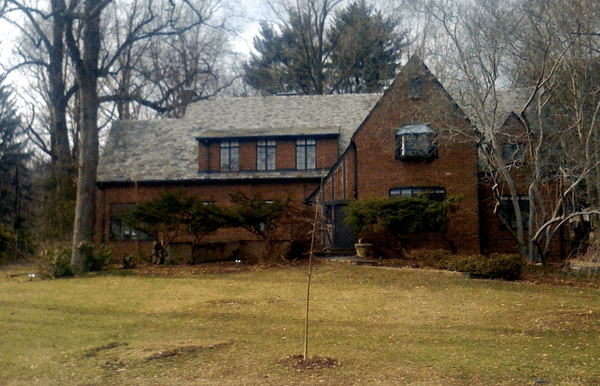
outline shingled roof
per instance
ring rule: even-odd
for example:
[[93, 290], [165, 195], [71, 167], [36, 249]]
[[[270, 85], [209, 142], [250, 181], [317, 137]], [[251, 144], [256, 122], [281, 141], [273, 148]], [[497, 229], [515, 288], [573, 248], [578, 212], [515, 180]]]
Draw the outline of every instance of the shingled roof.
[[[380, 98], [381, 94], [343, 94], [337, 95], [248, 97], [244, 98], [214, 98], [189, 105], [184, 119], [165, 119], [145, 121], [118, 121], [112, 124], [98, 168], [97, 182], [187, 181], [228, 178], [226, 173], [198, 173], [198, 139], [210, 139], [230, 137], [272, 137], [325, 134], [339, 136], [340, 154], [348, 146], [352, 135], [371, 111]], [[276, 171], [261, 175], [254, 173], [253, 177], [265, 178], [286, 176]]]

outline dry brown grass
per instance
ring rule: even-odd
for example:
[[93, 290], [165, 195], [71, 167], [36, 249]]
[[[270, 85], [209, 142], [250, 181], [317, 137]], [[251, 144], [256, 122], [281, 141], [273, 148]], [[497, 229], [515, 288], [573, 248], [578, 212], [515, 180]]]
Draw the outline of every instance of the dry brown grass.
[[164, 268], [144, 267], [134, 276], [108, 275], [74, 279], [30, 282], [22, 277], [0, 276], [0, 348], [0, 384], [9, 385], [335, 385], [527, 385], [539, 380], [552, 385], [600, 385], [600, 291], [592, 289], [473, 280], [449, 272], [402, 269], [384, 269], [337, 264], [319, 264], [315, 270], [311, 300], [309, 363], [300, 363], [297, 356], [302, 350], [306, 271], [304, 266], [257, 270], [253, 268], [234, 269], [226, 265]]

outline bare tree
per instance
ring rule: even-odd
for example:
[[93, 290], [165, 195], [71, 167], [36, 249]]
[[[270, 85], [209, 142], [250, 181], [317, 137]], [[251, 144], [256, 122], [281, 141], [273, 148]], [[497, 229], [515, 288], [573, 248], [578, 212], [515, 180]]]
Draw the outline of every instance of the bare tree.
[[[96, 170], [98, 161], [99, 129], [117, 113], [120, 118], [135, 118], [144, 109], [151, 109], [162, 114], [179, 111], [191, 101], [217, 93], [229, 83], [220, 82], [218, 67], [223, 50], [226, 46], [225, 25], [221, 18], [226, 0], [187, 0], [180, 2], [165, 0], [70, 0], [51, 0], [50, 4], [17, 0], [5, 0], [3, 5], [11, 15], [21, 14], [25, 19], [16, 17], [10, 19], [22, 32], [31, 47], [42, 47], [40, 56], [31, 55], [33, 50], [22, 50], [21, 61], [15, 68], [35, 65], [43, 69], [41, 93], [46, 93], [50, 112], [50, 145], [46, 150], [59, 161], [68, 158], [62, 154], [69, 151], [68, 124], [68, 111], [72, 112], [77, 134], [71, 141], [78, 147], [78, 190], [73, 241], [73, 265], [82, 270], [84, 265], [77, 247], [81, 242], [93, 240]], [[34, 136], [43, 147], [46, 143], [43, 133], [35, 132]], [[212, 49], [196, 49], [192, 44], [212, 45]], [[206, 85], [200, 93], [190, 93], [200, 84]], [[113, 107], [101, 108], [102, 102], [111, 102]], [[68, 86], [69, 74], [74, 74], [73, 82]], [[215, 33], [207, 40], [206, 29]], [[71, 111], [69, 102], [75, 102]]]
[[[44, 134], [37, 131], [29, 132], [41, 149], [50, 156], [56, 171], [61, 171], [73, 162], [69, 144], [69, 137], [67, 111], [69, 101], [76, 91], [76, 86], [67, 84], [69, 80], [65, 73], [66, 59], [64, 36], [66, 23], [63, 17], [66, 7], [64, 0], [52, 0], [46, 9], [38, 7], [38, 4], [15, 0], [6, 0], [6, 20], [11, 23], [21, 31], [22, 37], [21, 43], [15, 50], [20, 62], [8, 71], [12, 71], [25, 67], [34, 67], [33, 78], [41, 81], [41, 97], [46, 101], [49, 119], [49, 130], [50, 144], [46, 146], [43, 138]], [[16, 13], [24, 15], [25, 19], [17, 22], [9, 17]]]
[[207, 3], [201, 0], [194, 3], [190, 1], [176, 3], [166, 0], [148, 1], [144, 11], [134, 17], [135, 21], [131, 25], [124, 41], [111, 47], [105, 46], [105, 50], [113, 55], [105, 55], [100, 61], [101, 45], [102, 16], [112, 0], [86, 0], [81, 4], [74, 2], [67, 15], [68, 25], [66, 33], [68, 49], [77, 74], [81, 112], [81, 140], [79, 162], [78, 194], [73, 241], [72, 264], [79, 269], [83, 269], [83, 259], [77, 246], [82, 242], [93, 240], [95, 214], [95, 183], [98, 160], [98, 112], [100, 101], [98, 90], [98, 80], [107, 76], [123, 54], [136, 45], [142, 44], [154, 38], [166, 39], [175, 36], [180, 36], [196, 27], [208, 23], [201, 6]]
[[[188, 103], [212, 96], [231, 86], [237, 77], [235, 73], [226, 69], [228, 59], [234, 56], [229, 49], [229, 30], [227, 24], [227, 14], [220, 0], [195, 1], [192, 13], [185, 7], [176, 7], [167, 14], [158, 14], [164, 9], [153, 10], [147, 0], [132, 1], [114, 0], [107, 11], [105, 28], [107, 32], [105, 36], [107, 56], [115, 60], [103, 76], [101, 102], [116, 102], [119, 119], [134, 119], [153, 110], [156, 115], [181, 117]], [[172, 18], [180, 27], [170, 30], [164, 28], [165, 18]], [[141, 20], [145, 20], [144, 32], [139, 32]], [[113, 56], [117, 48], [125, 46], [117, 55]], [[130, 39], [137, 39], [132, 44]], [[125, 7], [129, 12], [123, 13]]]
[[[493, 190], [498, 217], [513, 237], [522, 256], [532, 261], [540, 259], [544, 264], [551, 248], [551, 242], [560, 228], [574, 217], [582, 214], [597, 212], [597, 207], [578, 208], [570, 204], [597, 165], [596, 147], [592, 146], [596, 124], [595, 113], [585, 128], [577, 115], [557, 117], [552, 115], [555, 106], [567, 107], [558, 86], [572, 57], [579, 57], [583, 41], [582, 36], [592, 36], [589, 28], [594, 23], [582, 23], [585, 13], [575, 13], [571, 7], [575, 2], [530, 0], [526, 2], [473, 0], [460, 4], [446, 0], [431, 0], [423, 2], [409, 1], [418, 14], [425, 15], [428, 27], [435, 25], [437, 34], [451, 45], [441, 60], [446, 67], [444, 82], [469, 114], [476, 125], [478, 140], [484, 160], [481, 165], [489, 179]], [[510, 224], [500, 214], [502, 207], [508, 204], [514, 213], [514, 224]], [[507, 98], [507, 86], [519, 86], [519, 98]], [[517, 123], [507, 132], [506, 120], [510, 111], [515, 113]], [[579, 80], [569, 76], [572, 86], [580, 90]], [[574, 157], [575, 143], [584, 150]], [[597, 111], [596, 101], [593, 107], [588, 104], [588, 112]], [[421, 49], [426, 53], [429, 42], [423, 42]], [[507, 101], [513, 102], [509, 108]]]

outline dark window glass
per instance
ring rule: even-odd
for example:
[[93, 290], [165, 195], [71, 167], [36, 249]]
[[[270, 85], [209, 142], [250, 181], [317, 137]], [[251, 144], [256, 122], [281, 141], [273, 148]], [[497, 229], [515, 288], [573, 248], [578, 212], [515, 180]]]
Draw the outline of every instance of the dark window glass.
[[132, 210], [135, 204], [112, 204], [110, 207], [110, 227], [109, 231], [110, 235], [110, 241], [145, 241], [152, 240], [151, 236], [143, 232], [137, 231], [124, 225], [121, 219], [121, 217], [131, 210]]
[[410, 97], [414, 97], [416, 98], [421, 97], [422, 89], [422, 83], [421, 78], [417, 77], [410, 80]]
[[276, 170], [276, 141], [272, 140], [266, 141], [258, 141], [257, 146], [257, 170]]
[[426, 159], [434, 157], [437, 155], [437, 143], [435, 131], [428, 124], [410, 124], [400, 128], [396, 134], [396, 159]]
[[[515, 208], [513, 204], [512, 200], [510, 196], [502, 196], [498, 213], [506, 222], [512, 229], [517, 229], [517, 218]], [[530, 207], [529, 196], [518, 196], [517, 199], [519, 208], [521, 213], [521, 217], [524, 229], [528, 228], [529, 212]]]
[[504, 162], [508, 165], [517, 165], [522, 163], [525, 158], [525, 154], [523, 145], [519, 143], [513, 142], [515, 143], [506, 143], [502, 145], [502, 157]]
[[297, 169], [301, 170], [312, 169], [316, 169], [316, 141], [313, 139], [298, 139], [296, 143], [296, 161]]
[[400, 187], [398, 188], [392, 188], [390, 191], [390, 197], [404, 197], [411, 198], [424, 196], [430, 200], [438, 202], [441, 202], [445, 200], [445, 189], [440, 187]]
[[222, 141], [221, 144], [221, 171], [239, 171], [239, 141]]

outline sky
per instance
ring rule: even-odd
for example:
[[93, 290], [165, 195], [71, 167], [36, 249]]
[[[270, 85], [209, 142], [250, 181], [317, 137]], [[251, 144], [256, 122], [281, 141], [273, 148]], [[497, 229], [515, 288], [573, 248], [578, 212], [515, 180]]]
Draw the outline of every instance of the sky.
[[[233, 42], [234, 47], [236, 51], [247, 54], [251, 51], [252, 47], [253, 37], [259, 32], [259, 21], [269, 14], [269, 9], [267, 4], [267, 0], [238, 0], [234, 5], [241, 8], [234, 11], [242, 13], [243, 17], [236, 18], [235, 23], [241, 30], [238, 36]], [[0, 20], [0, 64], [4, 65], [8, 65], [11, 55], [12, 50], [13, 38], [18, 35], [18, 30], [4, 20]]]
[[267, 16], [269, 12], [266, 0], [241, 0], [238, 4], [242, 5], [244, 15], [246, 15], [241, 22], [243, 30], [239, 39], [234, 40], [234, 46], [238, 52], [248, 53], [252, 50], [253, 37], [257, 35], [260, 27], [259, 22], [262, 18]]

